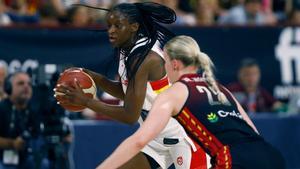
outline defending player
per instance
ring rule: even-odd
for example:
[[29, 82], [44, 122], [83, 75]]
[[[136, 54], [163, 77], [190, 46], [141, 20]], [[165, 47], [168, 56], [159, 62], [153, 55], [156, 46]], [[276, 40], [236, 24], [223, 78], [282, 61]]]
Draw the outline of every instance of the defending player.
[[[221, 85], [216, 82], [212, 70], [212, 63], [210, 59], [206, 54], [202, 53], [196, 41], [190, 37], [186, 36], [178, 36], [169, 41], [164, 47], [166, 64], [165, 65], [168, 75], [174, 85], [158, 96], [146, 120], [137, 132], [124, 141], [111, 156], [100, 165], [97, 169], [111, 169], [116, 168], [131, 158], [151, 140], [157, 136], [164, 128], [172, 116], [178, 120], [192, 138], [198, 142], [201, 146], [212, 158], [211, 162], [214, 169], [284, 169], [284, 162], [280, 153], [269, 144], [264, 141], [262, 137], [258, 134], [253, 124], [240, 105], [229, 91]], [[197, 74], [199, 68], [203, 73]]]

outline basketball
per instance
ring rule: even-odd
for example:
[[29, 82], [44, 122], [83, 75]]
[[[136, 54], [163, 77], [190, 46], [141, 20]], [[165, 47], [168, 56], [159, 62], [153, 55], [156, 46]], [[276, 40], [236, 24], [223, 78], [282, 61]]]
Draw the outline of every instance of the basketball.
[[[63, 72], [60, 76], [57, 82], [57, 84], [62, 84], [68, 86], [74, 86], [74, 80], [77, 79], [79, 85], [87, 97], [94, 98], [96, 98], [96, 93], [97, 91], [96, 86], [92, 78], [86, 73], [80, 69], [75, 69], [71, 68], [73, 69], [68, 69]], [[67, 110], [73, 112], [77, 112], [81, 111], [86, 108], [82, 106], [70, 105], [65, 105], [61, 103], [60, 104], [61, 106]], [[55, 92], [56, 95], [63, 95], [63, 93]], [[58, 97], [57, 99], [59, 103], [61, 101]]]

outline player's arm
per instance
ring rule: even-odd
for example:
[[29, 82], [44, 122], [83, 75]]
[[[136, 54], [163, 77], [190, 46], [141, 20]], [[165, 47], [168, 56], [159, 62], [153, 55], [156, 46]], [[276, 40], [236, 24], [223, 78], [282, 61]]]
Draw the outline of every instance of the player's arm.
[[[62, 84], [58, 85], [55, 91], [62, 93], [64, 94], [55, 96], [60, 98], [60, 102], [65, 105], [68, 104], [75, 105], [79, 105], [87, 107], [97, 112], [98, 112], [118, 121], [130, 124], [134, 124], [138, 119], [145, 99], [147, 83], [149, 78], [149, 72], [152, 71], [152, 66], [156, 64], [157, 59], [150, 59], [155, 57], [154, 53], [152, 53], [147, 56], [145, 60], [140, 66], [136, 73], [135, 78], [129, 81], [126, 93], [124, 97], [124, 106], [115, 106], [106, 104], [98, 100], [86, 97], [83, 93], [78, 83], [75, 82], [74, 85], [75, 87], [66, 86]], [[154, 57], [150, 56], [154, 54]]]
[[158, 79], [162, 78], [165, 74], [164, 70], [162, 66], [162, 60], [160, 56], [153, 52], [150, 52], [144, 61], [140, 66], [135, 76], [135, 79], [130, 80], [127, 89], [126, 93], [124, 97], [124, 106], [120, 107], [121, 106], [113, 106], [94, 100], [90, 99], [86, 106], [97, 112], [100, 112], [116, 120], [130, 124], [134, 124], [138, 119], [140, 115], [142, 107], [144, 103], [145, 98], [147, 89], [147, 83], [150, 79], [154, 78]]
[[259, 133], [253, 122], [251, 120], [243, 108], [232, 93], [226, 88], [224, 86], [224, 88], [231, 96], [234, 100], [237, 106], [237, 107], [243, 118], [250, 127], [251, 125], [251, 127], [255, 132], [259, 134]]
[[177, 114], [184, 103], [184, 99], [186, 99], [187, 95], [187, 89], [182, 94], [181, 90], [182, 86], [175, 84], [174, 86], [159, 95], [155, 101], [149, 114], [147, 118], [141, 127], [131, 136], [121, 143], [117, 149], [100, 165], [96, 169], [106, 169], [117, 168], [124, 164], [136, 155], [137, 155], [139, 151], [159, 134], [165, 127], [169, 121], [170, 117]]
[[98, 87], [102, 90], [112, 95], [113, 96], [123, 100], [125, 95], [123, 91], [121, 82], [119, 81], [117, 81], [111, 80], [100, 74], [87, 69], [83, 69], [83, 71], [87, 73], [91, 76], [95, 83], [97, 87]]
[[123, 122], [129, 124], [133, 124], [138, 120], [144, 101], [146, 93], [146, 90], [148, 78], [148, 72], [145, 65], [144, 67], [144, 65], [139, 68], [137, 72], [134, 80], [130, 80], [129, 84], [128, 85], [126, 93], [124, 97], [124, 105], [122, 106], [113, 106], [94, 99], [87, 99], [87, 101], [85, 106], [95, 111], [96, 112], [100, 112], [109, 117], [118, 121]]
[[243, 118], [248, 124], [249, 125], [251, 126], [254, 131], [258, 134], [259, 134], [259, 133], [253, 122], [251, 120], [245, 111], [240, 104], [236, 99], [237, 98], [233, 97], [238, 107], [238, 109], [241, 114]]
[[84, 68], [72, 67], [70, 68], [64, 71], [66, 71], [79, 69], [82, 71], [83, 71], [88, 74], [92, 78], [95, 83], [97, 87], [106, 92], [112, 95], [113, 96], [118, 98], [124, 100], [124, 93], [123, 91], [121, 82], [117, 81], [111, 80], [100, 74], [90, 70]]

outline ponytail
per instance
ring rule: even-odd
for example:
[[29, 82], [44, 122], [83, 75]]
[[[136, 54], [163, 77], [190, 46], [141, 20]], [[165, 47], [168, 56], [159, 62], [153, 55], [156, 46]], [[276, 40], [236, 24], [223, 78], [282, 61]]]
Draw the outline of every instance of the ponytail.
[[223, 104], [227, 104], [229, 103], [226, 97], [223, 92], [221, 92], [218, 86], [213, 73], [214, 64], [213, 63], [208, 55], [200, 51], [199, 50], [199, 54], [197, 56], [196, 61], [197, 59], [196, 63], [198, 62], [200, 68], [202, 68], [204, 72], [203, 75], [206, 80], [207, 84], [211, 87], [212, 90], [216, 92], [218, 99], [218, 101], [222, 103]]
[[194, 39], [188, 36], [177, 36], [169, 41], [165, 46], [164, 48], [171, 60], [173, 59], [177, 59], [181, 61], [186, 66], [194, 66], [198, 67], [203, 70], [203, 76], [205, 79], [209, 87], [216, 93], [218, 97], [218, 101], [223, 104], [226, 105], [230, 104], [225, 95], [220, 90], [215, 79], [213, 72], [214, 65], [209, 56], [201, 51], [200, 48], [197, 43]]

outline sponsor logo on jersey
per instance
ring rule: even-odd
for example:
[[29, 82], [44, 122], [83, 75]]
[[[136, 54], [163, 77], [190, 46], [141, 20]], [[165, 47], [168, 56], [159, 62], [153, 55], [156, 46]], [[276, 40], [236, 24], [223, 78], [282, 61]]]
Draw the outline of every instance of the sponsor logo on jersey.
[[211, 113], [207, 115], [207, 119], [212, 123], [214, 123], [218, 121], [218, 117], [217, 114], [216, 114], [212, 112]]
[[237, 117], [241, 119], [242, 119], [242, 117], [240, 113], [239, 112], [235, 112], [234, 109], [232, 112], [228, 112], [221, 110], [220, 109], [217, 113], [220, 117], [224, 117], [231, 116]]
[[218, 122], [219, 118], [220, 116], [220, 118], [224, 118], [228, 116], [235, 117], [242, 119], [243, 119], [240, 113], [239, 112], [235, 112], [234, 110], [230, 112], [221, 110], [220, 110], [216, 113], [212, 112], [207, 115], [207, 119], [212, 123], [214, 123]]

